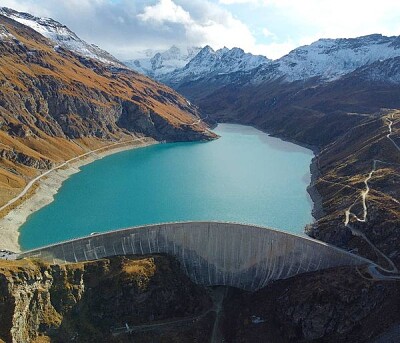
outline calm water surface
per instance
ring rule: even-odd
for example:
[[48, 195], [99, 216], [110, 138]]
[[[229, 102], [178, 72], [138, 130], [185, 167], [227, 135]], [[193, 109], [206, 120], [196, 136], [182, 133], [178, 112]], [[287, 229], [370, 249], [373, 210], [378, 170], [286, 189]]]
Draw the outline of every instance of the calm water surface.
[[21, 229], [20, 242], [22, 247], [26, 249], [92, 233], [131, 226], [161, 222], [203, 220], [234, 221], [264, 225], [298, 233], [303, 231], [304, 225], [312, 221], [311, 211], [312, 207], [306, 188], [310, 181], [309, 167], [313, 154], [309, 150], [267, 135], [251, 127], [221, 123], [215, 131], [221, 138], [211, 142], [162, 144], [115, 154], [83, 167], [81, 172], [74, 175], [64, 183], [52, 203], [30, 216]]

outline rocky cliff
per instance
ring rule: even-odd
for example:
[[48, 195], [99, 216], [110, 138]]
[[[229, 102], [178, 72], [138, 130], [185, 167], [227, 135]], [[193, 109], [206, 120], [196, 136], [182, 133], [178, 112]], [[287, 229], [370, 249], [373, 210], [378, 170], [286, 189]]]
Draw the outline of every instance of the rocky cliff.
[[346, 267], [326, 270], [321, 272], [300, 275], [294, 278], [276, 282], [255, 293], [244, 293], [233, 289], [225, 300], [224, 333], [227, 342], [272, 342], [277, 343], [300, 342], [369, 342], [381, 332], [386, 330], [394, 324], [398, 324], [397, 318], [400, 310], [399, 286], [398, 282], [378, 282], [364, 278], [361, 270]]
[[[211, 307], [212, 302], [206, 290], [194, 285], [183, 273], [175, 260], [165, 256], [149, 256], [137, 258], [119, 257], [92, 262], [67, 265], [49, 265], [36, 261], [23, 260], [15, 262], [0, 262], [0, 341], [21, 343], [50, 341], [59, 342], [75, 341], [80, 342], [117, 341], [135, 341], [145, 324], [155, 324], [199, 316], [198, 325], [192, 325], [192, 329], [184, 327], [173, 332], [158, 332], [158, 341], [170, 341], [168, 337], [189, 337], [195, 333], [195, 337], [201, 337], [203, 326], [207, 328], [206, 322], [200, 315]], [[126, 333], [126, 326], [138, 329], [136, 335]]]
[[368, 342], [398, 322], [400, 313], [399, 286], [397, 282], [386, 282], [371, 280], [369, 274], [361, 267], [343, 267], [299, 275], [289, 279], [278, 281], [254, 293], [224, 287], [206, 288], [194, 284], [187, 278], [176, 260], [165, 255], [115, 257], [91, 262], [64, 265], [51, 265], [32, 260], [0, 261], [0, 341], [17, 343], [46, 342], [212, 342], [272, 342], [280, 343], [301, 342]]
[[95, 60], [80, 56], [53, 43], [32, 29], [0, 15], [0, 138], [1, 144], [0, 149], [1, 163], [0, 180], [1, 201], [4, 202], [19, 192], [28, 181], [41, 170], [46, 169], [63, 161], [92, 149], [120, 141], [131, 140], [136, 137], [151, 137], [157, 140], [180, 141], [211, 139], [215, 137], [199, 119], [198, 110], [184, 98], [167, 87], [129, 70], [112, 68]]

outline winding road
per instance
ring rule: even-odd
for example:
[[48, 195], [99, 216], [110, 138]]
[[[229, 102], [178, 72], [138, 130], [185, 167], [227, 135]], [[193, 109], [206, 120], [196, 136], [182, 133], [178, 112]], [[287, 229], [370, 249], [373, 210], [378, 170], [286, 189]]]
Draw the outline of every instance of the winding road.
[[[0, 207], [0, 212], [6, 209], [10, 206], [15, 203], [27, 194], [27, 193], [35, 183], [52, 172], [61, 168], [70, 163], [85, 157], [89, 155], [100, 151], [121, 145], [132, 143], [136, 141], [144, 141], [145, 137], [137, 138], [130, 140], [122, 141], [107, 145], [97, 149], [89, 151], [85, 153], [70, 159], [64, 162], [57, 166], [52, 168], [45, 172], [39, 175], [30, 181], [28, 183], [19, 195], [8, 201], [7, 203]], [[180, 122], [182, 125], [193, 126], [200, 124], [203, 120], [208, 118], [208, 113], [204, 118], [200, 118], [200, 117], [193, 122], [189, 124], [187, 124], [181, 121]]]
[[[28, 183], [19, 195], [8, 201], [7, 203], [0, 207], [0, 212], [6, 209], [10, 206], [15, 203], [27, 194], [27, 193], [35, 183], [52, 172], [61, 168], [70, 163], [85, 157], [89, 155], [97, 152], [115, 147], [119, 145], [123, 145], [135, 142], [136, 141], [142, 141], [147, 137], [140, 137], [142, 138], [137, 138], [130, 140], [122, 141], [110, 144], [94, 150], [89, 151], [66, 161], [57, 166], [52, 168], [45, 172], [39, 175], [30, 181]], [[182, 125], [193, 126], [200, 124], [203, 120], [208, 118], [208, 114], [203, 118], [199, 118], [190, 124], [187, 124], [181, 121], [180, 122]]]
[[[354, 218], [359, 222], [367, 223], [368, 212], [367, 201], [367, 197], [370, 191], [369, 182], [377, 169], [377, 163], [390, 164], [394, 164], [383, 161], [374, 159], [373, 161], [373, 165], [372, 169], [364, 181], [365, 186], [365, 190], [362, 191], [361, 194], [345, 212], [345, 219], [344, 223], [346, 227], [350, 229], [353, 236], [357, 236], [360, 237], [370, 245], [376, 253], [382, 256], [389, 264], [391, 268], [389, 270], [382, 267], [379, 268], [384, 272], [393, 273], [399, 273], [398, 269], [395, 265], [392, 260], [377, 248], [362, 231], [353, 227], [350, 223], [350, 217]], [[400, 152], [400, 148], [397, 144], [391, 137], [393, 133], [392, 128], [394, 116], [394, 113], [391, 113], [391, 118], [387, 117], [385, 119], [389, 131], [386, 136], [393, 144], [396, 149]], [[382, 274], [378, 271], [376, 267], [373, 267], [370, 271], [371, 276], [375, 279], [385, 280], [389, 279], [394, 280], [392, 279], [400, 280], [400, 276], [386, 276]], [[360, 198], [361, 197], [361, 200], [363, 208], [363, 215], [361, 219], [351, 211]], [[397, 199], [390, 197], [397, 203], [400, 203]]]
[[54, 167], [39, 175], [30, 181], [21, 192], [21, 193], [12, 199], [7, 202], [7, 203], [0, 207], [0, 212], [6, 209], [10, 206], [15, 203], [28, 193], [28, 192], [35, 183], [49, 174], [63, 167], [72, 162], [74, 162], [89, 155], [97, 152], [115, 147], [119, 145], [123, 145], [135, 142], [136, 141], [143, 141], [144, 138], [135, 138], [135, 139], [118, 142], [104, 146], [98, 149], [92, 150], [68, 160], [55, 167]]

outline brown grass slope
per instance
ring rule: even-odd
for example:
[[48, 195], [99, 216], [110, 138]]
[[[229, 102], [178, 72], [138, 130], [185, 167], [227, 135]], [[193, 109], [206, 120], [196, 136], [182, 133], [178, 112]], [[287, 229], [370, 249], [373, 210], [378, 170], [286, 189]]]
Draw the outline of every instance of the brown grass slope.
[[121, 140], [126, 140], [138, 136], [148, 136], [157, 140], [178, 141], [209, 139], [213, 137], [202, 122], [197, 123], [199, 115], [196, 108], [192, 106], [181, 96], [169, 88], [146, 77], [128, 70], [112, 70], [98, 62], [80, 57], [69, 51], [56, 47], [48, 40], [31, 29], [0, 15], [0, 204], [18, 193], [28, 180], [42, 170], [89, 150]]

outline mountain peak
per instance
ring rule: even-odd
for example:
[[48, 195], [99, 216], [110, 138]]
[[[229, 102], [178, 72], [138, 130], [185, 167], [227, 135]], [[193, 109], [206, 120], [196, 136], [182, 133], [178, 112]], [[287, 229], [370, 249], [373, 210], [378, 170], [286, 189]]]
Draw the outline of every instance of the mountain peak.
[[[317, 77], [324, 81], [329, 81], [334, 80], [359, 68], [377, 61], [400, 56], [400, 37], [387, 37], [380, 34], [373, 34], [354, 38], [346, 38], [332, 39], [326, 38], [317, 40], [309, 45], [299, 47], [293, 50], [281, 58], [275, 61], [276, 67], [270, 77], [284, 77], [289, 81], [302, 80]], [[264, 78], [260, 74], [260, 79]]]
[[66, 26], [50, 18], [41, 17], [37, 17], [30, 14], [16, 11], [6, 7], [0, 7], [0, 14], [31, 28], [50, 40], [56, 45], [64, 48], [85, 57], [97, 60], [108, 65], [120, 68], [127, 68], [113, 56], [106, 51], [103, 50], [96, 45], [88, 43], [81, 39], [72, 31]]
[[154, 51], [146, 50], [142, 56], [144, 57], [126, 61], [125, 64], [136, 71], [154, 78], [158, 79], [160, 76], [173, 71], [178, 68], [182, 68], [202, 49], [198, 47], [179, 47], [174, 45], [164, 51]]
[[223, 75], [238, 72], [246, 72], [259, 66], [265, 64], [270, 63], [270, 60], [263, 56], [256, 56], [249, 53], [245, 53], [242, 49], [238, 48], [229, 49], [225, 47], [215, 51], [208, 45], [201, 49], [201, 51], [182, 68], [173, 71], [160, 77], [160, 80], [168, 84], [175, 86], [186, 80], [191, 81], [201, 78], [213, 77], [219, 75]]
[[208, 53], [213, 53], [215, 52], [211, 46], [207, 45], [205, 46], [201, 49], [199, 53], [205, 54]]

